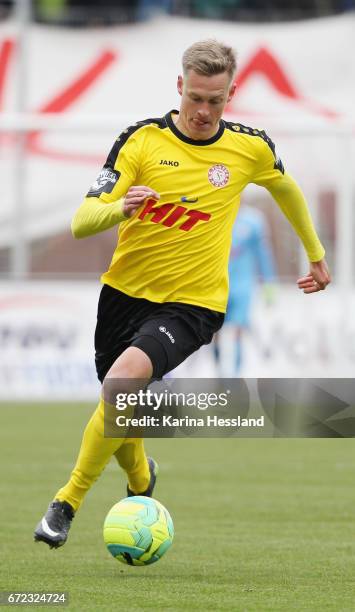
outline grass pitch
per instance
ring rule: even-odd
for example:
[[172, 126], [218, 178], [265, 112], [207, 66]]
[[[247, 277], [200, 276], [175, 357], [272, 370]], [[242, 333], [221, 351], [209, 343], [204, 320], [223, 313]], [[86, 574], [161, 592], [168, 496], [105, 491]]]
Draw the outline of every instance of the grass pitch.
[[[146, 440], [147, 451], [159, 461], [160, 472], [155, 496], [171, 511], [176, 533], [173, 546], [161, 561], [149, 567], [127, 567], [114, 560], [105, 549], [102, 537], [103, 520], [110, 507], [125, 494], [125, 479], [113, 459], [88, 495], [83, 506], [74, 521], [68, 542], [61, 550], [50, 550], [43, 544], [33, 544], [33, 529], [59, 486], [65, 483], [75, 459], [83, 429], [94, 407], [67, 404], [42, 406], [1, 405], [1, 504], [3, 517], [1, 523], [1, 591], [69, 591], [69, 610], [78, 611], [195, 610], [280, 611], [299, 610], [322, 611], [329, 610], [340, 611], [355, 610], [355, 492], [354, 488], [355, 458], [353, 439], [323, 439], [203, 439]], [[43, 605], [40, 609], [54, 609]]]

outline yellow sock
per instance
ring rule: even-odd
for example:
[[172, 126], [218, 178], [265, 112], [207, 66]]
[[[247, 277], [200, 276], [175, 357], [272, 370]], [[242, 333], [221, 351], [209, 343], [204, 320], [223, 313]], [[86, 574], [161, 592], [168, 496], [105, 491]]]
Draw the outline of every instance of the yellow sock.
[[140, 493], [146, 491], [149, 485], [150, 479], [149, 465], [145, 453], [143, 439], [141, 438], [126, 438], [115, 453], [115, 456], [120, 466], [126, 473], [130, 490], [134, 493]]
[[98, 478], [110, 459], [124, 442], [124, 438], [104, 438], [104, 401], [101, 399], [95, 411], [87, 425], [84, 432], [81, 446], [77, 461], [70, 478], [67, 484], [56, 493], [55, 498], [61, 501], [67, 501], [73, 508], [75, 512], [80, 506], [86, 493]]

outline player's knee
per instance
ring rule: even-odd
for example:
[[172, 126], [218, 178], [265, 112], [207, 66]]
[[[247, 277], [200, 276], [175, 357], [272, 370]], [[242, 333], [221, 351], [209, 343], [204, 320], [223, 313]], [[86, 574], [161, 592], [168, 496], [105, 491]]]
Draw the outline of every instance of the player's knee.
[[103, 381], [102, 390], [102, 394], [105, 404], [115, 405], [117, 396], [122, 394], [127, 395], [131, 393], [136, 393], [140, 387], [140, 383], [137, 379], [130, 377], [128, 370], [122, 369], [120, 372], [120, 376], [116, 376], [114, 371], [108, 373]]
[[151, 379], [153, 371], [152, 362], [146, 353], [137, 347], [130, 347], [118, 357], [107, 372], [102, 382], [102, 395], [104, 402], [115, 406], [117, 395], [120, 394], [137, 393], [140, 389], [144, 389], [149, 383]]
[[141, 379], [148, 380], [152, 377], [153, 367], [150, 357], [141, 349], [135, 346], [131, 346], [120, 355], [112, 365], [105, 378], [126, 379]]

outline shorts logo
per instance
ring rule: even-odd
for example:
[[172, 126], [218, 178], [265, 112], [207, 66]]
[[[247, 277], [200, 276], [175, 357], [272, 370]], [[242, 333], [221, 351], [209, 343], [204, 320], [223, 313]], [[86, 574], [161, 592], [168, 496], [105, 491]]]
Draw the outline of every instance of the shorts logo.
[[230, 176], [229, 172], [226, 166], [220, 164], [216, 164], [209, 169], [208, 174], [208, 179], [210, 183], [216, 187], [224, 187], [228, 183]]
[[171, 343], [175, 343], [175, 340], [171, 333], [167, 330], [165, 326], [159, 326], [159, 331], [167, 335], [171, 342]]

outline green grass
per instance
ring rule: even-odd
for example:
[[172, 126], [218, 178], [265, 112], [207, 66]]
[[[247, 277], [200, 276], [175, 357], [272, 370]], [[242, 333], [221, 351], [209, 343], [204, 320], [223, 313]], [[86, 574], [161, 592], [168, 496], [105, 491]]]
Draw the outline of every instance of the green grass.
[[33, 543], [33, 529], [57, 488], [65, 482], [75, 459], [82, 430], [92, 409], [87, 406], [66, 405], [38, 406], [1, 406], [1, 560], [0, 585], [1, 590], [32, 591], [69, 591], [69, 611], [197, 610], [278, 611], [301, 610], [320, 611], [329, 610], [340, 611], [355, 610], [355, 549], [354, 530], [355, 493], [354, 486], [355, 463], [354, 442], [350, 439], [219, 439], [147, 440], [146, 448], [159, 462], [161, 468], [155, 496], [171, 511], [175, 527], [175, 542], [162, 561], [150, 567], [138, 568], [127, 567], [115, 561], [105, 549], [102, 538], [102, 523], [107, 511], [125, 492], [124, 475], [113, 460], [88, 495], [73, 524], [68, 543], [60, 551], [49, 550], [45, 545]]

